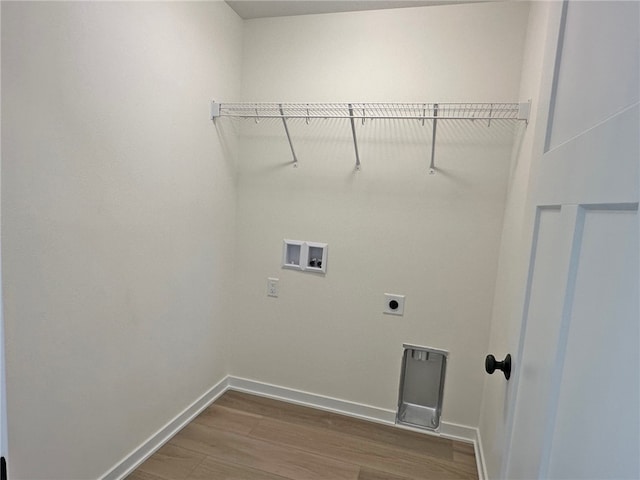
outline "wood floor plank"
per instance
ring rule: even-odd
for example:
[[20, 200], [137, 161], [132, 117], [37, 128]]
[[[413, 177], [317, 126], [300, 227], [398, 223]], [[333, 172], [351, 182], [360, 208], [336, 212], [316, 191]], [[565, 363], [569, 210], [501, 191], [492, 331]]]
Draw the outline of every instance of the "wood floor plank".
[[316, 453], [338, 461], [349, 462], [380, 471], [413, 478], [453, 479], [465, 478], [470, 479], [478, 478], [476, 470], [466, 465], [459, 465], [452, 461], [421, 455], [398, 448], [358, 437], [329, 430], [290, 424], [269, 418], [265, 418], [251, 431], [250, 436], [268, 443], [273, 443]]
[[205, 455], [170, 444], [166, 444], [144, 462], [138, 469], [141, 472], [154, 475], [161, 478], [169, 480], [183, 480], [200, 463], [204, 460]]
[[361, 468], [358, 480], [412, 480], [407, 477], [394, 475], [387, 472], [382, 472], [375, 470], [367, 468]]
[[161, 477], [138, 470], [136, 470], [128, 476], [127, 475], [126, 480], [166, 480]]
[[455, 442], [453, 442], [453, 450], [462, 453], [470, 454], [471, 455], [475, 455], [475, 449], [473, 444], [471, 443], [467, 443], [459, 441]]
[[254, 414], [213, 404], [196, 417], [193, 422], [202, 424], [222, 430], [243, 434], [247, 434], [253, 428], [254, 428], [262, 417]]
[[453, 461], [462, 465], [466, 465], [473, 468], [477, 468], [477, 464], [475, 459], [475, 455], [456, 451], [453, 451]]
[[284, 477], [246, 467], [236, 465], [228, 464], [215, 460], [210, 457], [206, 457], [204, 461], [190, 474], [187, 480], [289, 480]]
[[424, 454], [448, 460], [453, 460], [453, 441], [392, 426], [384, 425], [336, 414], [329, 414], [329, 427], [332, 430], [357, 436], [362, 438], [392, 445], [405, 450], [420, 454]]
[[358, 466], [345, 462], [326, 458], [288, 446], [284, 446], [228, 432], [220, 431], [201, 424], [191, 423], [172, 439], [169, 444], [194, 451], [224, 462], [248, 467], [282, 476], [294, 480], [356, 480], [359, 472]]
[[326, 426], [329, 422], [329, 414], [325, 411], [284, 402], [272, 399], [230, 390], [216, 400], [215, 404], [224, 407], [293, 423], [308, 425]]
[[475, 457], [475, 450], [473, 444], [469, 444], [461, 442], [455, 442], [453, 448], [453, 460], [457, 463], [462, 465], [466, 465], [472, 468], [477, 468], [477, 463]]

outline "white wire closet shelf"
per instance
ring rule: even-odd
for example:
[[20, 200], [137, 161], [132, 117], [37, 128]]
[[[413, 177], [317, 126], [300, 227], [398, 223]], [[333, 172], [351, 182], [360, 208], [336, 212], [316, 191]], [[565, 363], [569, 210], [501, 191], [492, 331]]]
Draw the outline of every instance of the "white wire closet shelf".
[[430, 173], [435, 173], [435, 142], [438, 121], [449, 120], [486, 120], [489, 127], [492, 120], [511, 120], [528, 122], [531, 102], [519, 103], [347, 103], [258, 103], [254, 102], [240, 103], [223, 103], [211, 102], [211, 118], [227, 117], [259, 120], [270, 118], [281, 119], [292, 154], [294, 167], [298, 165], [298, 161], [286, 120], [293, 119], [304, 119], [308, 122], [312, 119], [350, 119], [356, 159], [356, 169], [360, 170], [360, 161], [355, 124], [356, 120], [363, 124], [368, 120], [382, 119], [387, 120], [417, 120], [423, 123], [427, 120], [432, 120], [432, 137]]

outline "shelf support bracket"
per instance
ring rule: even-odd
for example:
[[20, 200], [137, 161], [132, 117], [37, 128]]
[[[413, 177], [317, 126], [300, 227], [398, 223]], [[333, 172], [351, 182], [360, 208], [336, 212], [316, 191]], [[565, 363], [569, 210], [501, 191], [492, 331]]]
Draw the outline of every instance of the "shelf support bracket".
[[438, 104], [434, 104], [433, 113], [434, 118], [433, 119], [432, 135], [431, 158], [429, 173], [431, 175], [435, 174], [435, 148], [436, 136], [438, 109]]
[[216, 120], [214, 119], [220, 116], [220, 104], [215, 102], [216, 101], [212, 101], [210, 105], [210, 116], [211, 120]]
[[354, 115], [352, 103], [348, 105], [352, 133], [355, 151], [356, 161], [356, 170], [360, 170], [361, 167], [359, 155], [357, 139], [355, 127]]
[[298, 166], [298, 161], [292, 142], [288, 128], [287, 122], [284, 113], [283, 109], [282, 104], [279, 104], [279, 109], [287, 138], [291, 151], [293, 159], [293, 166], [296, 167]]
[[517, 106], [519, 106], [517, 118], [519, 120], [524, 120], [526, 125], [528, 125], [529, 117], [530, 117], [531, 105], [531, 99], [530, 99], [526, 102], [522, 102]]

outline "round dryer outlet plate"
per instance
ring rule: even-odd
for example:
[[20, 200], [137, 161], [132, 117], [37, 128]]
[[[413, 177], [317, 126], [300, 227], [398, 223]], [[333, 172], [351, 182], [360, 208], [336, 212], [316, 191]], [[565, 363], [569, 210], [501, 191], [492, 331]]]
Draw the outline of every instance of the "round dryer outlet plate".
[[384, 296], [385, 297], [384, 302], [383, 313], [386, 314], [402, 316], [404, 312], [405, 296], [401, 295], [385, 293]]

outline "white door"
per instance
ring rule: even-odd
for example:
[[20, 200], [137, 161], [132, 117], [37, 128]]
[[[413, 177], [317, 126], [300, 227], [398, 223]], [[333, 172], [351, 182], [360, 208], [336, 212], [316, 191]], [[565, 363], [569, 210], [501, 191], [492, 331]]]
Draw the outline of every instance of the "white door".
[[539, 135], [530, 205], [536, 212], [519, 352], [514, 360], [514, 394], [508, 418], [509, 439], [502, 474], [509, 479], [603, 479], [640, 478], [640, 393], [639, 236], [638, 207], [639, 172], [640, 2], [589, 2], [574, 1], [554, 4], [545, 62], [549, 75], [538, 98], [548, 128]]

